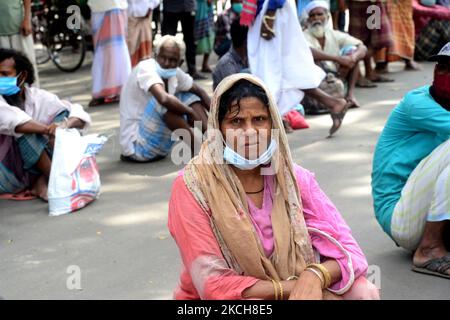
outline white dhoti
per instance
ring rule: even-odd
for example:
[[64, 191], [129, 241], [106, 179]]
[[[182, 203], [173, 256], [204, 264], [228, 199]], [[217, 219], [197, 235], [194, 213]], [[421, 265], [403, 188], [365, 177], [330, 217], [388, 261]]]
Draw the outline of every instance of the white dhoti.
[[0, 36], [0, 48], [6, 48], [13, 49], [21, 52], [25, 54], [32, 63], [34, 67], [35, 71], [35, 83], [32, 85], [35, 87], [39, 87], [39, 83], [38, 70], [36, 62], [33, 39], [32, 35], [24, 36], [20, 34], [5, 36]]
[[281, 115], [285, 114], [295, 107], [304, 97], [303, 89], [317, 88], [325, 76], [324, 71], [314, 63], [313, 57], [310, 49], [304, 37], [303, 32], [298, 21], [295, 4], [295, 0], [287, 0], [282, 8], [276, 10], [276, 17], [274, 27], [275, 33], [275, 37], [269, 41], [266, 40], [260, 36], [260, 32], [264, 13], [268, 5], [268, 0], [266, 0], [261, 11], [256, 18], [248, 33], [248, 56], [251, 73], [262, 79], [271, 91], [276, 100]]
[[450, 139], [438, 147], [428, 156], [421, 161], [410, 175], [401, 193], [401, 197], [395, 207], [392, 218], [391, 225], [391, 230], [392, 236], [398, 245], [406, 249], [411, 250], [417, 249], [423, 234], [426, 222], [437, 222], [450, 220]]

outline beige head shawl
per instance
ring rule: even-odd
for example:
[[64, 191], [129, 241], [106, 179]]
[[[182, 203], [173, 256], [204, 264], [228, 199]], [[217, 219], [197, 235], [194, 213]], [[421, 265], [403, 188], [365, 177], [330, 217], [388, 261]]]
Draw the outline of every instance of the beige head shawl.
[[[215, 90], [212, 102], [208, 123], [208, 130], [216, 129], [202, 145], [199, 155], [191, 160], [185, 169], [184, 180], [188, 188], [205, 211], [210, 217], [211, 225], [227, 263], [238, 273], [262, 279], [284, 280], [303, 271], [307, 263], [313, 262], [313, 252], [303, 215], [301, 201], [293, 169], [292, 161], [287, 139], [277, 107], [270, 93], [261, 80], [251, 75], [242, 73], [230, 76], [224, 79]], [[269, 108], [272, 120], [272, 129], [278, 129], [279, 133], [278, 147], [272, 161], [278, 169], [276, 173], [275, 193], [273, 197], [272, 223], [274, 238], [274, 252], [270, 258], [266, 257], [261, 243], [249, 216], [246, 194], [241, 183], [229, 164], [223, 163], [223, 155], [217, 150], [223, 150], [223, 141], [221, 135], [216, 132], [220, 128], [218, 120], [220, 97], [237, 82], [242, 79], [247, 80], [263, 88], [269, 99]]]

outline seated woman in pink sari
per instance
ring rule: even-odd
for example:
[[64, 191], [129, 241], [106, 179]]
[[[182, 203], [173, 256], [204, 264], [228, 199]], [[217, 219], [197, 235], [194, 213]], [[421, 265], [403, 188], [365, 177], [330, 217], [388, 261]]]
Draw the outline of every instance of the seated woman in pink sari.
[[248, 74], [237, 74], [225, 78], [216, 89], [209, 116], [208, 135], [197, 157], [193, 158], [175, 180], [169, 205], [169, 229], [179, 248], [184, 265], [179, 286], [173, 295], [177, 299], [379, 299], [379, 290], [365, 278], [367, 267], [366, 259], [340, 214], [319, 187], [312, 173], [293, 163], [286, 136], [278, 110], [270, 93], [260, 79]]

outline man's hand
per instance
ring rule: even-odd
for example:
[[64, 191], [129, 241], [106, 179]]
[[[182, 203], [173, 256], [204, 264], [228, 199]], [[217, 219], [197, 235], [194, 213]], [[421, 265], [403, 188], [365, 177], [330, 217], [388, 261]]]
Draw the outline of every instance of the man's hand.
[[63, 126], [59, 126], [62, 124], [57, 123], [53, 123], [48, 126], [48, 130], [47, 135], [50, 137], [55, 137], [56, 131], [57, 128], [61, 128]]
[[189, 107], [190, 111], [187, 115], [189, 119], [192, 124], [192, 125], [196, 122], [194, 121], [198, 121], [202, 122], [202, 118], [199, 116], [195, 110]]
[[31, 16], [32, 16], [31, 9], [31, 0], [23, 0], [23, 3], [24, 17], [20, 27], [20, 31], [22, 35], [26, 37], [32, 33]]
[[30, 19], [26, 18], [22, 21], [20, 28], [20, 31], [22, 35], [26, 37], [32, 33], [32, 27]]
[[263, 21], [261, 27], [261, 37], [268, 41], [275, 37], [274, 28], [276, 11], [267, 11], [263, 18]]
[[356, 60], [352, 57], [354, 56], [341, 56], [337, 58], [336, 61], [339, 65], [349, 69], [352, 69], [356, 64]]
[[319, 277], [310, 271], [305, 270], [301, 273], [299, 278], [296, 283], [289, 297], [289, 300], [322, 300], [323, 296], [321, 284]]

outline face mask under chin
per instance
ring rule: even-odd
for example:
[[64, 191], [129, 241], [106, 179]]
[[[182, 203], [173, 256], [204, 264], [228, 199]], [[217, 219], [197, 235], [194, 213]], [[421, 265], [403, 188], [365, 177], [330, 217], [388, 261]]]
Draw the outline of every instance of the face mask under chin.
[[269, 164], [274, 154], [277, 149], [277, 143], [275, 139], [272, 139], [266, 150], [260, 154], [258, 158], [252, 159], [248, 159], [244, 157], [226, 144], [225, 143], [224, 153], [223, 155], [225, 160], [239, 169], [244, 170], [251, 170], [261, 165]]

